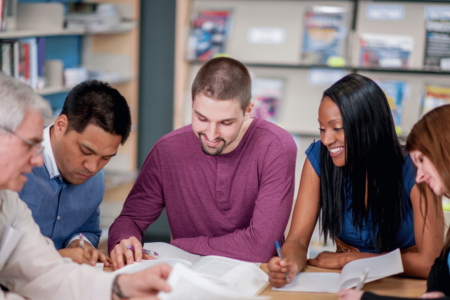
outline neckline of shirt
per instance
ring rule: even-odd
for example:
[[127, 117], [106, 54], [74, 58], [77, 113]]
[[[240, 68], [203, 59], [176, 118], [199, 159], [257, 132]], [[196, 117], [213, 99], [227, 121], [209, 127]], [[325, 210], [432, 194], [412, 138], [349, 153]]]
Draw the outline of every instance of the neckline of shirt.
[[248, 138], [252, 130], [255, 128], [256, 124], [259, 120], [259, 119], [255, 117], [249, 126], [247, 130], [236, 148], [231, 151], [231, 152], [217, 156], [219, 158], [225, 158], [234, 156], [235, 154], [240, 152], [244, 146], [244, 145]]
[[55, 178], [60, 176], [60, 172], [56, 163], [51, 143], [50, 134], [50, 129], [53, 127], [54, 123], [50, 124], [52, 125], [47, 126], [44, 130], [43, 138], [44, 150], [43, 152], [44, 164], [48, 172], [51, 179]]

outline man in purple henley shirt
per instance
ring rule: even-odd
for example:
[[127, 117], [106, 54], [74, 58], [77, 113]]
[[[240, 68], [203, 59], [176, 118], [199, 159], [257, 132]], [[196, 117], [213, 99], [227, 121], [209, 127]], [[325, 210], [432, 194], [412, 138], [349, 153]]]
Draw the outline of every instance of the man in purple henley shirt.
[[[145, 160], [138, 178], [125, 203], [122, 212], [110, 228], [108, 246], [115, 269], [141, 259], [140, 242], [147, 227], [156, 221], [165, 206], [173, 239], [171, 244], [189, 252], [202, 255], [218, 255], [253, 262], [267, 262], [275, 253], [275, 241], [284, 241], [284, 233], [290, 214], [294, 195], [297, 148], [290, 134], [280, 127], [262, 119], [250, 117], [253, 106], [251, 102], [251, 79], [245, 66], [232, 58], [218, 58], [208, 61], [199, 71], [192, 87], [193, 107], [192, 124], [169, 133], [157, 142]], [[134, 244], [136, 258], [124, 245]]]

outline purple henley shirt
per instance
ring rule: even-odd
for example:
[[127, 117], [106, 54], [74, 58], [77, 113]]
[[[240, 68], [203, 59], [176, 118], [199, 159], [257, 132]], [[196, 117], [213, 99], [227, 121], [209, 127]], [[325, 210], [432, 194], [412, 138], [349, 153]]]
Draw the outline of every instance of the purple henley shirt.
[[284, 238], [284, 233], [290, 214], [294, 195], [297, 148], [290, 134], [280, 127], [262, 119], [257, 118], [253, 120], [236, 149], [224, 155], [212, 156], [203, 153], [200, 142], [190, 125], [174, 131], [161, 138], [155, 145], [147, 157], [135, 184], [127, 198], [121, 213], [110, 228], [108, 246], [110, 252], [121, 240], [134, 236], [140, 240], [148, 226], [156, 221], [165, 206], [173, 239], [171, 244], [189, 252], [202, 255], [218, 255], [253, 262], [267, 262], [275, 253], [275, 241], [281, 242]]

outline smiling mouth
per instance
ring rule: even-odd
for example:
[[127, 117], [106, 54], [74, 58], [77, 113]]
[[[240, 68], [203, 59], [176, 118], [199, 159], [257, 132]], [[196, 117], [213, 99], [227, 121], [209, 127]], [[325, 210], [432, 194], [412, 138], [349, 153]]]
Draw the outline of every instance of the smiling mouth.
[[336, 148], [329, 149], [329, 152], [332, 157], [335, 157], [339, 155], [344, 151], [344, 147], [334, 147]]
[[215, 147], [219, 145], [223, 140], [221, 139], [217, 139], [213, 141], [211, 141], [205, 136], [207, 135], [202, 134], [203, 138], [204, 136], [204, 141], [207, 146], [210, 147], [214, 148]]

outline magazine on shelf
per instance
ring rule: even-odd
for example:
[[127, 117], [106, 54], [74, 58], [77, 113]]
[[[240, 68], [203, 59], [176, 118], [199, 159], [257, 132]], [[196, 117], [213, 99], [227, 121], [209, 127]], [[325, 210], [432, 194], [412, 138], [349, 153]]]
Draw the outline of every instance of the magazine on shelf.
[[163, 300], [176, 299], [262, 299], [266, 298], [257, 296], [268, 284], [268, 276], [264, 271], [260, 269], [259, 264], [251, 263], [219, 256], [202, 256], [190, 253], [167, 243], [156, 242], [154, 243], [145, 243], [143, 248], [159, 253], [155, 260], [142, 260], [142, 262], [128, 265], [121, 269], [115, 271], [116, 274], [133, 273], [141, 271], [158, 264], [165, 263], [173, 267], [173, 269], [168, 279], [172, 289], [171, 293], [159, 293], [158, 298]]
[[302, 62], [308, 64], [326, 64], [333, 65], [332, 61], [337, 59], [345, 63], [346, 40], [348, 31], [347, 24], [347, 9], [342, 7], [324, 6], [313, 6], [312, 9], [308, 10], [304, 17], [304, 28], [302, 54]]
[[194, 60], [203, 61], [209, 60], [216, 55], [224, 53], [230, 26], [231, 12], [227, 10], [205, 10], [194, 12], [194, 13], [191, 19], [191, 32], [188, 39], [187, 52], [186, 56], [187, 60], [194, 61]]
[[284, 80], [276, 78], [254, 78], [252, 81], [252, 101], [254, 102], [254, 106], [251, 117], [256, 117], [264, 119], [274, 123], [279, 122], [278, 118], [279, 108], [283, 97], [284, 91]]
[[450, 70], [450, 7], [432, 6], [428, 6], [426, 9], [426, 42], [424, 62], [424, 67], [428, 69], [435, 69]]
[[401, 68], [405, 69], [409, 68], [414, 44], [414, 40], [412, 36], [387, 35], [364, 33], [360, 36], [360, 67], [379, 68]]
[[450, 86], [446, 87], [434, 86], [426, 86], [423, 94], [421, 106], [421, 117], [428, 112], [435, 108], [446, 104], [450, 104]]
[[386, 95], [393, 118], [397, 133], [401, 134], [401, 123], [403, 112], [403, 106], [405, 97], [409, 91], [409, 87], [408, 83], [403, 81], [387, 80], [376, 80], [376, 82], [380, 87]]

